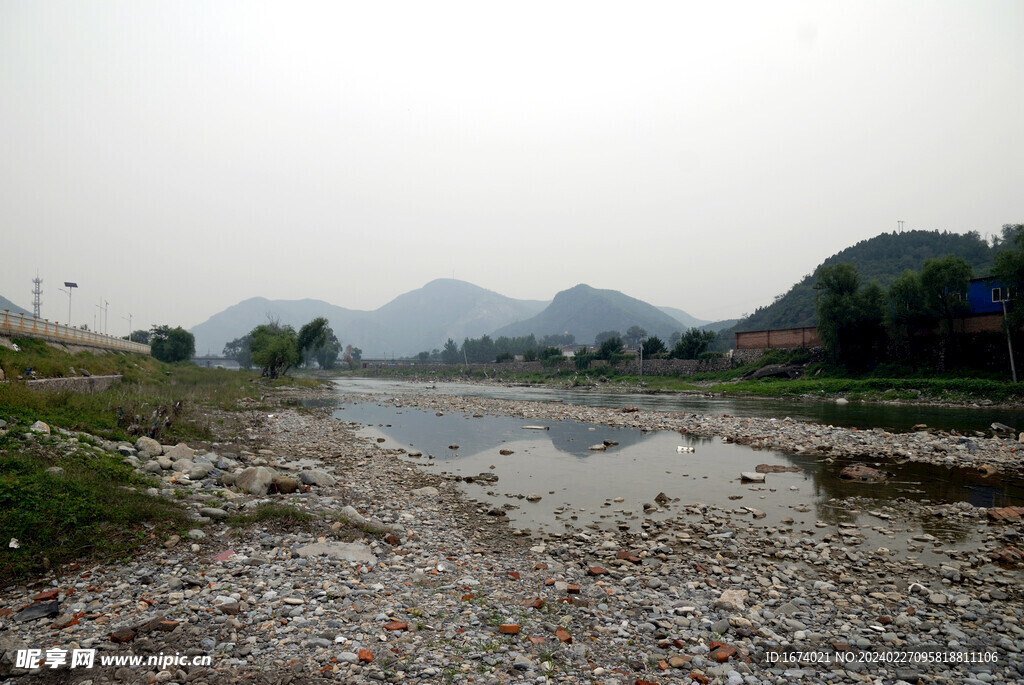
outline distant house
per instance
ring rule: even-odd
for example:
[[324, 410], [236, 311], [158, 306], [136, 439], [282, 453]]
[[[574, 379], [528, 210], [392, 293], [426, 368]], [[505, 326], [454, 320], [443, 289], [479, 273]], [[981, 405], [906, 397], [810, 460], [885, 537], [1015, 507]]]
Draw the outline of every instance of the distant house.
[[1009, 288], [1005, 286], [995, 276], [984, 277], [972, 279], [969, 283], [968, 288], [967, 299], [971, 314], [977, 314], [1002, 313], [1003, 309], [1002, 302], [1010, 299]]
[[[987, 276], [970, 280], [968, 284], [967, 299], [969, 309], [957, 318], [956, 329], [960, 332], [969, 334], [984, 333], [997, 333], [1002, 331], [1003, 313], [1003, 301], [1010, 301], [1010, 289], [994, 276]], [[815, 327], [796, 328], [737, 332], [735, 336], [735, 349], [809, 348], [822, 345]], [[920, 334], [933, 334], [937, 332], [937, 326], [930, 329], [921, 329]]]

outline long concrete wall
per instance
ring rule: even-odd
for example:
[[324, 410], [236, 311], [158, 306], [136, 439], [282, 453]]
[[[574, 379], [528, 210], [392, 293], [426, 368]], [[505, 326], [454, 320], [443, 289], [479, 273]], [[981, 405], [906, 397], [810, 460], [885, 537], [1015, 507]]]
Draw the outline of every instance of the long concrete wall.
[[100, 376], [57, 378], [29, 380], [25, 382], [27, 388], [38, 391], [54, 392], [65, 391], [90, 394], [104, 391], [120, 380], [122, 375], [104, 375]]
[[8, 309], [0, 313], [0, 335], [20, 337], [32, 337], [72, 345], [122, 351], [150, 355], [150, 346], [116, 337], [65, 325], [23, 314], [13, 314]]

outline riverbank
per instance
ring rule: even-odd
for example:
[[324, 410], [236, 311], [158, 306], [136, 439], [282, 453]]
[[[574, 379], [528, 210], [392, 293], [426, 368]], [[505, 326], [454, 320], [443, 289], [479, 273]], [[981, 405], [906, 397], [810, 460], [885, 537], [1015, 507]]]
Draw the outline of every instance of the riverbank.
[[[238, 435], [186, 446], [132, 446], [137, 467], [160, 480], [154, 491], [183, 503], [192, 520], [190, 529], [123, 563], [69, 569], [31, 585], [4, 588], [0, 624], [4, 674], [13, 682], [373, 683], [630, 683], [757, 683], [889, 681], [1012, 682], [1024, 677], [1024, 610], [1019, 573], [992, 563], [986, 550], [1004, 550], [1018, 527], [990, 525], [984, 549], [933, 565], [864, 547], [861, 527], [794, 520], [771, 529], [750, 526], [750, 512], [686, 502], [658, 502], [672, 517], [646, 521], [639, 529], [575, 532], [538, 539], [512, 531], [502, 517], [465, 498], [458, 485], [401, 458], [403, 452], [357, 436], [358, 426], [330, 419], [331, 409], [298, 410], [289, 405], [329, 390], [275, 392], [261, 400], [272, 407], [243, 413]], [[34, 676], [16, 668], [17, 649], [96, 649], [96, 668], [41, 669]], [[449, 396], [448, 411], [493, 412], [549, 420], [591, 408], [517, 403], [510, 405]], [[588, 420], [653, 429], [661, 423], [698, 427], [703, 419], [594, 409]], [[157, 654], [212, 658], [209, 665], [99, 666], [101, 657]], [[944, 508], [945, 515], [985, 528], [985, 511], [961, 504]], [[259, 468], [273, 469], [278, 479], [271, 493], [253, 481]], [[431, 408], [440, 398], [417, 395], [401, 401]], [[914, 543], [941, 551], [941, 543], [927, 535]], [[101, 448], [128, 451], [125, 445], [99, 443]]]
[[623, 375], [607, 368], [583, 370], [557, 369], [539, 373], [517, 373], [495, 363], [487, 369], [466, 370], [457, 365], [439, 372], [435, 366], [429, 372], [412, 367], [378, 367], [341, 374], [379, 378], [392, 378], [429, 383], [458, 382], [569, 388], [576, 390], [599, 389], [605, 392], [639, 392], [741, 398], [775, 398], [817, 402], [847, 401], [916, 406], [988, 407], [1007, 409], [1024, 408], [1024, 384], [980, 378], [933, 377], [917, 378], [852, 378], [805, 376], [793, 379], [772, 377], [753, 379], [741, 379], [744, 367], [728, 372], [681, 377]]

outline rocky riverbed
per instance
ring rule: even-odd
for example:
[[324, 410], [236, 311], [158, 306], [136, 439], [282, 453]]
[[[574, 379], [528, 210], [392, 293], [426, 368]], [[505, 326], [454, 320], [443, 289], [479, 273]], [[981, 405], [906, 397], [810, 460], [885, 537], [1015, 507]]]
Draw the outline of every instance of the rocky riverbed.
[[[86, 567], [27, 586], [4, 588], [0, 597], [0, 672], [9, 682], [128, 683], [340, 682], [617, 683], [1014, 682], [1024, 679], [1024, 610], [1020, 570], [995, 562], [988, 554], [1018, 549], [1019, 522], [988, 523], [987, 513], [962, 502], [933, 509], [985, 531], [986, 551], [950, 554], [938, 564], [864, 545], [864, 531], [854, 524], [754, 527], [747, 512], [682, 501], [660, 501], [657, 506], [676, 515], [647, 520], [639, 528], [579, 531], [535, 537], [515, 533], [501, 517], [462, 495], [457, 484], [401, 458], [401, 452], [357, 436], [358, 426], [331, 419], [329, 409], [252, 412], [248, 429], [235, 439], [205, 445], [101, 444], [160, 481], [154, 490], [183, 501], [195, 517], [194, 529], [123, 564]], [[429, 395], [402, 395], [400, 402], [450, 412], [505, 414], [543, 421], [569, 420], [716, 436], [760, 447], [809, 453], [823, 458], [912, 459], [942, 464], [989, 464], [1004, 470], [1021, 470], [1016, 437], [853, 431], [791, 422], [657, 413]], [[17, 650], [37, 649], [59, 661], [59, 650], [95, 650], [95, 667], [17, 668]], [[102, 657], [161, 655], [211, 657], [209, 665], [100, 666]], [[267, 511], [267, 503], [286, 505], [311, 517], [303, 524], [275, 515], [241, 524], [236, 516]], [[915, 543], [941, 552], [941, 542], [923, 535]], [[74, 448], [76, 436], [55, 434], [49, 438]]]

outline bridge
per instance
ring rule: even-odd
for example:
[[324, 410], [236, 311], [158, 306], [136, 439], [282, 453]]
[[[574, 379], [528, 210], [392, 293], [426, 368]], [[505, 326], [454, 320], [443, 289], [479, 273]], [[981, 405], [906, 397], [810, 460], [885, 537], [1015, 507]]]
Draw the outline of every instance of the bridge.
[[54, 322], [25, 314], [15, 314], [5, 309], [0, 315], [0, 335], [14, 337], [26, 337], [39, 338], [58, 343], [128, 352], [147, 355], [151, 354], [150, 346], [125, 339]]

